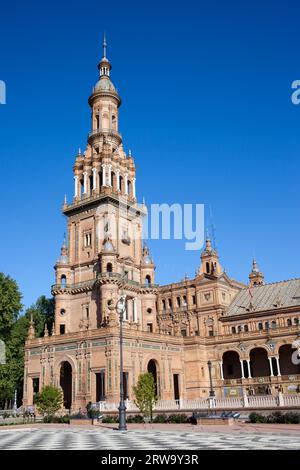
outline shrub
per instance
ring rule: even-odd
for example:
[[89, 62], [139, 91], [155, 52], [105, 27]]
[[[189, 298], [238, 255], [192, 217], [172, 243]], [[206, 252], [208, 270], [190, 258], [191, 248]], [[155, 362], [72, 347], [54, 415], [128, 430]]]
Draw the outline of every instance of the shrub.
[[132, 415], [127, 417], [127, 422], [130, 423], [144, 423], [144, 419], [142, 415]]
[[251, 423], [261, 423], [284, 424], [282, 423], [289, 424], [300, 424], [300, 414], [298, 413], [291, 412], [284, 414], [283, 414], [279, 411], [277, 411], [267, 416], [264, 416], [258, 413], [254, 412], [253, 412], [249, 415], [249, 419]]
[[188, 423], [189, 421], [187, 416], [182, 414], [173, 414], [168, 417], [168, 422], [171, 423]]
[[69, 415], [66, 415], [62, 416], [46, 416], [43, 418], [43, 422], [46, 423], [55, 423], [66, 424], [70, 424], [70, 417]]
[[300, 424], [300, 414], [298, 413], [291, 412], [287, 413], [283, 416], [284, 420], [283, 422], [287, 423], [288, 424]]
[[102, 423], [117, 423], [119, 421], [118, 417], [113, 415], [114, 416], [108, 416], [110, 415], [106, 416], [102, 419]]
[[166, 414], [158, 414], [160, 415], [156, 415], [153, 421], [155, 423], [166, 423], [168, 422], [168, 418]]

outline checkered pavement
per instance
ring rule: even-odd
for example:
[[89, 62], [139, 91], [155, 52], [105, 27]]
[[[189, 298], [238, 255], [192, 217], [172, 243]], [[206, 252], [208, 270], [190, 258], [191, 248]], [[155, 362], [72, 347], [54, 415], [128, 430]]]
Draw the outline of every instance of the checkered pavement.
[[238, 449], [300, 449], [300, 435], [290, 435], [285, 433], [241, 432], [237, 433], [207, 432], [181, 432], [146, 430], [132, 430], [125, 432], [109, 429], [52, 428], [29, 428], [7, 429], [0, 430], [0, 449], [15, 450], [48, 450], [102, 450], [171, 450]]

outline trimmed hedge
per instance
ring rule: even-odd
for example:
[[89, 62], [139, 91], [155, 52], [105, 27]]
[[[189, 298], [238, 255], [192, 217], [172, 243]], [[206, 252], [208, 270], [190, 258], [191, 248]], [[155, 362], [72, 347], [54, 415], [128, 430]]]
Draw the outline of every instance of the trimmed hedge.
[[63, 416], [45, 416], [43, 420], [44, 423], [55, 423], [66, 424], [70, 424], [70, 417], [69, 415], [65, 415]]
[[269, 415], [264, 416], [264, 415], [254, 412], [253, 412], [249, 415], [249, 419], [251, 423], [280, 424], [300, 424], [300, 413], [290, 412], [284, 414], [279, 411], [276, 411]]

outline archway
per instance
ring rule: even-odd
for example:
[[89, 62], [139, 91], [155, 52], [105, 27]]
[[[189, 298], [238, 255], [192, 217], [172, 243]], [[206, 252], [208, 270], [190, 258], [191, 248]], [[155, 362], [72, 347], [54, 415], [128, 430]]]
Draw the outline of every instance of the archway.
[[279, 359], [280, 371], [282, 375], [296, 374], [300, 374], [300, 366], [299, 364], [295, 364], [292, 362], [292, 358], [293, 354], [296, 350], [296, 348], [292, 348], [292, 344], [288, 344], [281, 346], [279, 349]]
[[158, 379], [157, 370], [156, 361], [152, 359], [148, 362], [147, 371], [153, 375], [155, 386], [155, 392], [157, 396], [158, 394]]
[[60, 386], [62, 387], [63, 393], [64, 406], [66, 409], [70, 409], [72, 404], [72, 368], [69, 362], [66, 361], [61, 364], [60, 373]]
[[267, 351], [263, 348], [255, 348], [251, 350], [250, 355], [250, 361], [251, 373], [252, 377], [265, 377], [270, 376], [270, 368], [269, 364]]
[[235, 379], [240, 378], [242, 377], [241, 366], [239, 355], [236, 351], [226, 351], [223, 355], [223, 371], [224, 379]]

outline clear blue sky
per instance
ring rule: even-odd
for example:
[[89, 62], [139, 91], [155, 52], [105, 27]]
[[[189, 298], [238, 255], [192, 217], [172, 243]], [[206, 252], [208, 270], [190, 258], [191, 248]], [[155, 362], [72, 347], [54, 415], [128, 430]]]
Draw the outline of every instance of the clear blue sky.
[[[246, 282], [254, 252], [268, 282], [300, 276], [299, 170], [300, 140], [300, 107], [291, 103], [291, 82], [300, 78], [299, 44], [300, 40], [299, 2], [249, 1], [122, 1], [13, 1], [1, 4], [0, 57], [0, 79], [7, 83], [7, 104], [0, 106], [1, 207], [0, 270], [17, 279], [24, 296], [26, 307], [42, 294], [50, 295], [50, 286], [54, 281], [54, 265], [59, 253], [66, 222], [60, 211], [65, 192], [70, 200], [73, 194], [72, 166], [77, 149], [85, 146], [87, 133], [90, 127], [90, 111], [87, 100], [98, 74], [96, 65], [100, 57], [103, 30], [107, 33], [109, 57], [113, 65], [112, 78], [123, 100], [120, 115], [120, 129], [123, 135], [125, 149], [131, 148], [137, 164], [137, 192], [140, 200], [144, 195], [147, 203], [204, 203], [212, 208], [221, 263], [232, 277]], [[150, 244], [157, 267], [156, 280], [161, 283], [180, 280], [186, 272], [192, 277], [199, 264], [199, 252], [186, 252], [182, 241], [157, 241]]]

